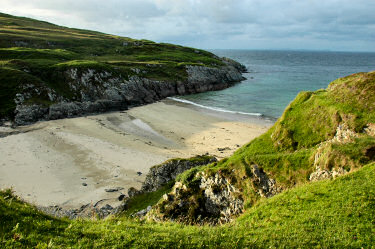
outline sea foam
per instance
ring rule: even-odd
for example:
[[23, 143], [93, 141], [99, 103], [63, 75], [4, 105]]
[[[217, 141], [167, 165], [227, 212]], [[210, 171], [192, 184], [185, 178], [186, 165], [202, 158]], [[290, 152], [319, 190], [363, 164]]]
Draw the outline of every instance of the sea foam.
[[259, 113], [250, 113], [238, 111], [233, 111], [224, 109], [217, 107], [212, 107], [199, 104], [188, 100], [172, 97], [168, 97], [168, 99], [174, 100], [174, 101], [192, 105], [197, 106], [201, 108], [207, 109], [220, 112], [230, 113], [235, 114], [239, 114], [253, 116], [261, 117], [264, 116], [263, 114]]

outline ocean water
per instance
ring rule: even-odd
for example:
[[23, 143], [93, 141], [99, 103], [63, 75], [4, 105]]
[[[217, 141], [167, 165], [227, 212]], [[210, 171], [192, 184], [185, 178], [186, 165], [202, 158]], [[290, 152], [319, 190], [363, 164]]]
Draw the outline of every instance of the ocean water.
[[232, 87], [223, 90], [178, 97], [177, 100], [203, 107], [220, 111], [231, 112], [273, 118], [278, 118], [286, 107], [295, 97], [301, 91], [313, 91], [319, 89], [326, 88], [331, 81], [357, 72], [366, 72], [375, 70], [375, 53], [331, 52], [289, 51], [265, 51], [243, 50], [210, 50], [218, 56], [231, 58], [245, 65], [249, 72], [243, 75], [248, 79]]

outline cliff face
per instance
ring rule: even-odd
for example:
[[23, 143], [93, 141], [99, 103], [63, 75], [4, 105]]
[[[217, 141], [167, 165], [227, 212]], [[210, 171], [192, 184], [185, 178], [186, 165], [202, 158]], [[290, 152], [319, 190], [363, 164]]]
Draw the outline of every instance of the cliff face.
[[153, 102], [169, 96], [189, 94], [226, 88], [244, 79], [241, 74], [247, 69], [242, 65], [230, 59], [218, 57], [207, 51], [170, 44], [158, 43], [146, 40], [138, 40], [85, 30], [72, 29], [32, 19], [17, 17], [0, 13], [0, 90], [0, 120], [11, 119], [17, 125], [29, 124], [39, 120], [48, 120], [100, 112], [125, 109], [129, 106], [140, 105]]
[[[129, 106], [135, 106], [154, 102], [170, 96], [190, 94], [223, 89], [245, 79], [233, 63], [219, 68], [212, 68], [201, 66], [186, 66], [187, 80], [183, 81], [164, 81], [152, 80], [137, 76], [130, 76], [128, 80], [120, 76], [114, 76], [111, 72], [92, 69], [80, 70], [76, 68], [72, 68], [64, 72], [66, 83], [69, 87], [69, 91], [78, 93], [78, 98], [81, 101], [71, 101], [59, 95], [52, 89], [43, 89], [31, 84], [28, 85], [24, 92], [16, 94], [17, 98], [17, 104], [14, 121], [16, 125], [26, 125], [41, 120], [50, 120], [77, 116], [86, 114], [103, 112], [113, 110], [121, 110], [125, 109]], [[35, 95], [39, 97], [46, 92], [50, 102], [59, 101], [49, 106], [34, 104], [24, 104]]]

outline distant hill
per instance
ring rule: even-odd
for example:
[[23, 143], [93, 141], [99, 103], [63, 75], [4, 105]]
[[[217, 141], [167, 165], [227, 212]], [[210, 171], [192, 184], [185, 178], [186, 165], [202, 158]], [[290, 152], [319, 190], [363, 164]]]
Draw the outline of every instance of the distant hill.
[[47, 120], [105, 111], [112, 109], [124, 109], [128, 106], [149, 103], [171, 95], [184, 94], [222, 89], [244, 79], [240, 74], [246, 69], [241, 65], [229, 59], [220, 58], [207, 51], [170, 44], [158, 43], [147, 40], [139, 40], [91, 31], [68, 28], [28, 18], [18, 17], [0, 13], [0, 119], [9, 118], [17, 124], [27, 124], [43, 119]]

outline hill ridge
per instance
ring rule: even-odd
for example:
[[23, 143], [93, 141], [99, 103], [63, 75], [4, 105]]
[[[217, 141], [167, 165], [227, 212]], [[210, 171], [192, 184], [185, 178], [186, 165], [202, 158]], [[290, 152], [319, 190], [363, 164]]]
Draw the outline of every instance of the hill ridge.
[[242, 73], [246, 71], [245, 67], [239, 63], [227, 58], [220, 58], [207, 51], [170, 44], [120, 37], [97, 32], [67, 28], [29, 18], [22, 18], [9, 15], [0, 15], [0, 94], [0, 120], [11, 119], [15, 125], [25, 125], [41, 120], [46, 120], [70, 117], [113, 110], [123, 110], [130, 106], [140, 105], [153, 102], [169, 96], [188, 94], [223, 89], [243, 80]]

